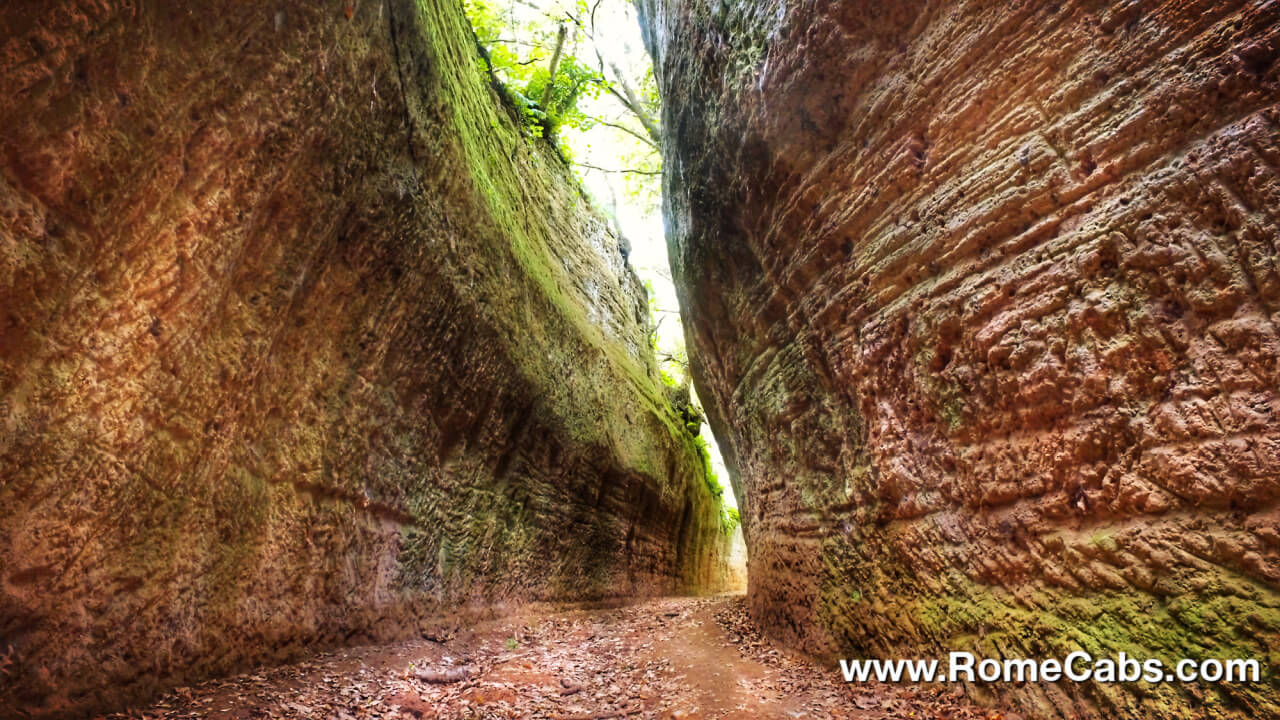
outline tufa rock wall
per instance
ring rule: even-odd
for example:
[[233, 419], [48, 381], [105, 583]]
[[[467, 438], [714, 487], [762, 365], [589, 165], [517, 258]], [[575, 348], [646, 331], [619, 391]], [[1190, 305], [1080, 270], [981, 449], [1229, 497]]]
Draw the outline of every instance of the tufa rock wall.
[[643, 289], [550, 146], [526, 140], [484, 72], [460, 4], [451, 0], [247, 4], [78, 1], [5, 3], [0, 16], [0, 714], [74, 715], [144, 699], [157, 690], [327, 646], [402, 636], [449, 608], [539, 599], [578, 599], [715, 589], [723, 582], [728, 542], [694, 445], [656, 383]]
[[1152, 658], [1255, 658], [1271, 668], [1257, 684], [1015, 684], [965, 687], [969, 694], [1015, 706], [1031, 717], [1243, 718], [1280, 716], [1276, 668], [1280, 663], [1280, 264], [1280, 63], [1280, 4], [1273, 2], [1039, 3], [641, 0], [643, 22], [665, 100], [666, 198], [671, 247], [699, 389], [735, 478], [749, 547], [751, 610], [778, 637], [828, 656], [928, 657], [956, 649], [994, 658], [1062, 657], [1074, 650]]

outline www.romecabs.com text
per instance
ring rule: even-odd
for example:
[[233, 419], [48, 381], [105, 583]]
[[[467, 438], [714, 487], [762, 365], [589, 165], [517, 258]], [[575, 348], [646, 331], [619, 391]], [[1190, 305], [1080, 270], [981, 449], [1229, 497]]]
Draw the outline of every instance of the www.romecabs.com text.
[[924, 660], [839, 660], [845, 682], [1030, 682], [1067, 680], [1077, 682], [1133, 682], [1144, 681], [1149, 683], [1202, 681], [1239, 683], [1261, 681], [1261, 663], [1255, 659], [1181, 659], [1169, 666], [1157, 658], [1138, 660], [1120, 652], [1118, 656], [1096, 659], [1086, 651], [1076, 651], [1061, 659], [979, 659], [969, 652], [949, 653], [947, 669], [940, 669], [938, 659]]

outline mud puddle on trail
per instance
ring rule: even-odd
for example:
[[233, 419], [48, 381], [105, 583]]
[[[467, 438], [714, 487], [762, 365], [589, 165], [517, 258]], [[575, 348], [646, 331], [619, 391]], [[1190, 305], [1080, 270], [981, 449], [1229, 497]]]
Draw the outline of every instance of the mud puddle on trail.
[[310, 660], [175, 690], [148, 707], [108, 717], [145, 719], [196, 718], [227, 720], [317, 718], [344, 720], [382, 718], [413, 720], [500, 718], [579, 720], [615, 718], [725, 720], [810, 718], [975, 720], [999, 717], [948, 693], [909, 686], [843, 683], [837, 668], [825, 667], [781, 651], [764, 641], [749, 621], [741, 595], [706, 598], [663, 598], [614, 609], [539, 611], [487, 622], [468, 629], [400, 644], [342, 650], [318, 655]]

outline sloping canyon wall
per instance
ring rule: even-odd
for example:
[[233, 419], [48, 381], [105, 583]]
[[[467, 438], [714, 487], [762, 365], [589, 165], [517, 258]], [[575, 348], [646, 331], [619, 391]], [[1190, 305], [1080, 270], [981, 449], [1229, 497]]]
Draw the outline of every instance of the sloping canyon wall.
[[464, 605], [717, 589], [730, 546], [697, 452], [656, 381], [643, 289], [550, 146], [526, 140], [491, 85], [457, 1], [220, 3], [23, 0], [0, 7], [0, 712], [74, 715], [145, 698], [159, 688], [297, 655], [305, 649], [413, 634], [435, 613]]
[[1280, 239], [1280, 2], [950, 2], [641, 0], [643, 23], [665, 98], [666, 202], [673, 258], [699, 390], [735, 476], [749, 548], [751, 609], [777, 637], [830, 656], [929, 657], [964, 649], [988, 658], [1061, 657], [1074, 650], [1150, 658], [1256, 658], [1269, 668], [1259, 684], [1028, 684], [966, 687], [972, 695], [1012, 704], [1030, 717], [1278, 717], [1280, 651]]

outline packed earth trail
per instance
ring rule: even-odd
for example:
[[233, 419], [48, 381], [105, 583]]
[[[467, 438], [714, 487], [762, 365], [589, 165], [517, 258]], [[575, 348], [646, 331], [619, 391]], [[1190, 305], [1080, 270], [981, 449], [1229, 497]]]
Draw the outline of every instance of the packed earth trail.
[[572, 720], [615, 718], [693, 719], [806, 718], [984, 720], [1015, 717], [977, 708], [955, 693], [906, 685], [844, 684], [837, 669], [786, 653], [762, 639], [749, 619], [742, 596], [725, 595], [707, 598], [664, 598], [611, 609], [541, 609], [465, 627], [445, 626], [419, 640], [394, 645], [348, 649], [322, 654], [306, 661], [176, 690], [149, 707], [111, 718], [245, 720], [252, 718], [404, 718], [408, 719], [529, 718]]

